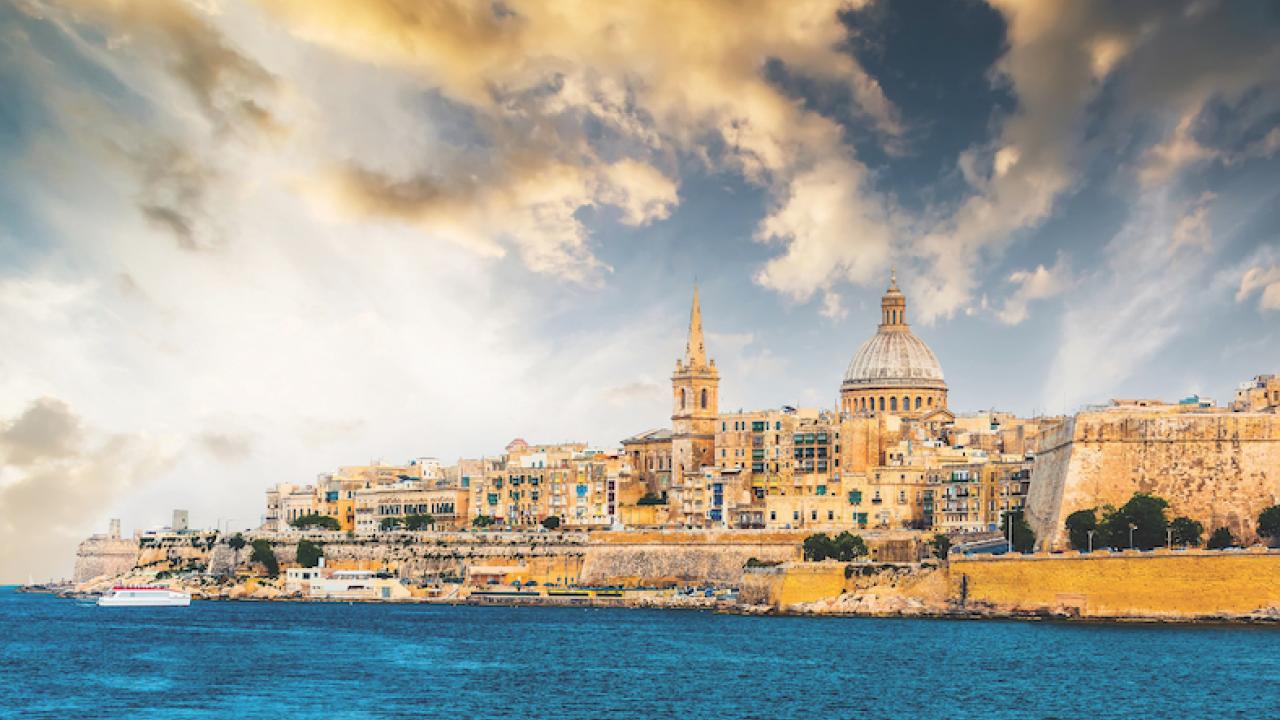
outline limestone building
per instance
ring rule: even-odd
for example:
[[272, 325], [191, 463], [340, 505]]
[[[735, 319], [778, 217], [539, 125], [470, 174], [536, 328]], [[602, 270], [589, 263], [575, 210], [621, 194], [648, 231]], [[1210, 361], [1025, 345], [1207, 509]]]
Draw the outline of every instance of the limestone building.
[[672, 379], [673, 406], [672, 423], [672, 470], [677, 477], [683, 473], [700, 474], [702, 466], [714, 464], [715, 429], [717, 416], [719, 375], [713, 359], [708, 360], [704, 343], [699, 295], [695, 286], [693, 297], [686, 350], [683, 360], [677, 360]]
[[896, 286], [896, 274], [891, 277], [890, 286], [882, 298], [880, 323], [876, 333], [860, 347], [851, 360], [841, 385], [840, 411], [847, 414], [864, 413], [889, 413], [915, 420], [928, 419], [947, 412], [947, 387], [940, 364], [931, 349], [912, 332], [907, 321], [906, 298]]

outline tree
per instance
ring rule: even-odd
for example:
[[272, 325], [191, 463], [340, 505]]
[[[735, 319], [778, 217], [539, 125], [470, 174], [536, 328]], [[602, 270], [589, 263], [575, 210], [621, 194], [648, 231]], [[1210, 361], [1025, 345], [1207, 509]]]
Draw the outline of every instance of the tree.
[[1165, 514], [1169, 504], [1162, 498], [1146, 493], [1135, 493], [1126, 504], [1117, 509], [1111, 508], [1106, 511], [1100, 525], [1106, 544], [1112, 547], [1130, 547], [1130, 532], [1132, 528], [1132, 547], [1146, 550], [1165, 545], [1168, 522]]
[[558, 516], [552, 515], [542, 519], [541, 525], [548, 530], [554, 530], [560, 527], [561, 523], [561, 519]]
[[408, 530], [415, 531], [428, 530], [435, 522], [434, 517], [428, 514], [412, 514], [405, 517], [404, 522], [404, 527]]
[[1213, 531], [1206, 545], [1207, 549], [1225, 549], [1236, 545], [1236, 540], [1228, 528], [1224, 527], [1219, 527]]
[[815, 561], [821, 561], [834, 556], [835, 552], [835, 547], [831, 538], [824, 533], [819, 533], [810, 536], [805, 539], [803, 543], [804, 560]]
[[236, 565], [238, 566], [238, 552], [245, 547], [247, 543], [245, 539], [241, 533], [237, 532], [227, 540], [227, 544], [233, 551], [233, 561], [232, 572], [234, 575]]
[[651, 492], [646, 492], [637, 502], [637, 506], [653, 506], [666, 504], [666, 501], [660, 496]]
[[1011, 535], [1009, 539], [1012, 550], [1021, 553], [1033, 553], [1036, 540], [1034, 532], [1026, 521], [1023, 510], [1018, 509], [1006, 512], [1005, 521]]
[[298, 543], [296, 551], [297, 562], [301, 567], [310, 568], [316, 567], [323, 556], [322, 546], [305, 539]]
[[1089, 532], [1093, 530], [1097, 534], [1098, 525], [1096, 511], [1091, 508], [1071, 513], [1066, 519], [1065, 523], [1070, 543], [1075, 550], [1086, 551], [1090, 549], [1090, 537]]
[[492, 517], [485, 515], [479, 515], [472, 520], [473, 527], [480, 528], [484, 528], [493, 524], [494, 520]]
[[311, 513], [297, 518], [290, 522], [291, 526], [298, 529], [305, 529], [316, 528], [335, 531], [340, 530], [340, 524], [338, 520], [330, 516], [315, 513]]
[[868, 554], [868, 549], [862, 537], [843, 531], [832, 540], [832, 553], [830, 557], [845, 562], [849, 562], [857, 558]]
[[1280, 541], [1280, 505], [1274, 505], [1263, 510], [1258, 519], [1258, 534], [1263, 537], [1271, 539], [1273, 543]]
[[1199, 522], [1184, 516], [1178, 516], [1169, 523], [1170, 537], [1173, 543], [1186, 546], [1200, 546], [1203, 532], [1203, 525]]
[[380, 522], [380, 529], [383, 531], [390, 531], [402, 527], [405, 522], [403, 518], [397, 517], [385, 517]]
[[934, 553], [937, 558], [945, 560], [948, 556], [952, 543], [951, 539], [946, 535], [942, 533], [936, 533], [929, 542], [933, 549]]
[[264, 539], [257, 539], [252, 542], [252, 550], [250, 558], [250, 562], [258, 563], [262, 564], [268, 576], [274, 578], [278, 576], [279, 572], [279, 564], [274, 552], [269, 542]]

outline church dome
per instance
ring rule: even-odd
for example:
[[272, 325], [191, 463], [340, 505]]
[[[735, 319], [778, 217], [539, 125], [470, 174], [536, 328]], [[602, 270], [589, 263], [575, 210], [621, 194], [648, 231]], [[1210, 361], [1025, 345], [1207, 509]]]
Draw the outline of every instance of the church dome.
[[847, 389], [897, 387], [946, 390], [946, 386], [942, 370], [937, 358], [927, 344], [912, 333], [906, 321], [906, 304], [904, 296], [897, 287], [895, 276], [882, 299], [882, 318], [877, 333], [863, 344], [853, 357], [843, 378], [843, 387]]
[[926, 387], [945, 387], [943, 372], [936, 357], [926, 343], [907, 330], [881, 328], [875, 335], [864, 343], [854, 356], [844, 376], [844, 385]]

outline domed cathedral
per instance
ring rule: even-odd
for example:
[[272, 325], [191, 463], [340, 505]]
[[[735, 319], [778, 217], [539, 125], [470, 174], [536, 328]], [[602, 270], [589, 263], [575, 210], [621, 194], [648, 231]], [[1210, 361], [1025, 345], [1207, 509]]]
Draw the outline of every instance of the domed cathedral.
[[694, 289], [686, 351], [683, 360], [677, 360], [672, 379], [673, 400], [671, 466], [678, 479], [683, 472], [697, 472], [705, 465], [714, 465], [715, 422], [717, 417], [719, 376], [714, 360], [708, 360], [704, 343], [699, 295], [696, 285]]
[[894, 273], [889, 287], [881, 301], [882, 315], [876, 334], [864, 343], [852, 358], [841, 384], [840, 411], [850, 414], [887, 413], [914, 420], [941, 414], [950, 416], [947, 406], [947, 386], [938, 360], [929, 347], [912, 332], [907, 322], [906, 299], [897, 286]]

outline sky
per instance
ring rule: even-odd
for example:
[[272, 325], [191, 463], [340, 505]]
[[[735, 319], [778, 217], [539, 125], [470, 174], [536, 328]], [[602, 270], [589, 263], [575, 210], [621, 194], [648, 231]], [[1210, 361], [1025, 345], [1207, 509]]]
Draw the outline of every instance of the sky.
[[190, 509], [193, 525], [243, 528], [259, 523], [267, 485], [309, 481], [341, 464], [497, 455], [512, 437], [615, 447], [622, 437], [669, 423], [669, 375], [682, 351], [693, 285], [700, 287], [708, 349], [722, 373], [721, 409], [833, 405], [846, 364], [878, 322], [878, 301], [895, 267], [914, 329], [940, 357], [954, 410], [1062, 413], [1118, 396], [1231, 398], [1236, 384], [1280, 366], [1280, 5], [1261, 2], [960, 1], [916, 4], [845, 0], [659, 2], [325, 0], [0, 0], [0, 582], [69, 575], [76, 542], [118, 516], [129, 530], [164, 525], [172, 508]]

